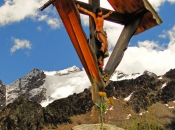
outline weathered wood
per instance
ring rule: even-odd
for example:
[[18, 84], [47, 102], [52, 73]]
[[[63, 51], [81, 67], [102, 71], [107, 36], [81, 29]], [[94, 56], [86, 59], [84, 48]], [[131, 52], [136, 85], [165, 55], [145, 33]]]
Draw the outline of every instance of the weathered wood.
[[119, 64], [124, 54], [124, 53], [128, 46], [128, 44], [131, 38], [134, 34], [138, 27], [142, 18], [142, 16], [132, 21], [131, 22], [131, 23], [125, 26], [118, 40], [110, 57], [105, 67], [105, 71], [109, 74], [109, 77], [107, 78], [111, 78], [110, 77], [113, 73]]
[[60, 0], [54, 2], [54, 5], [56, 8], [64, 25], [76, 51], [87, 74], [92, 84], [95, 83], [96, 83], [100, 90], [104, 88], [104, 83], [99, 74], [98, 68], [97, 68], [95, 60], [94, 61], [95, 57], [91, 51], [91, 50], [87, 41], [86, 35], [85, 34], [83, 30], [81, 25], [80, 18], [78, 11], [75, 4], [72, 0]]
[[[100, 104], [101, 102], [98, 92], [99, 92], [99, 90], [98, 86], [94, 83], [94, 85], [93, 83], [91, 87], [92, 99], [94, 103], [96, 103]], [[98, 107], [94, 105], [92, 108], [91, 112], [92, 114], [92, 123], [94, 124], [99, 123], [100, 119], [100, 112]]]
[[[105, 19], [108, 21], [120, 24], [125, 25], [129, 22], [127, 21], [132, 21], [132, 19], [138, 18], [133, 16], [134, 13], [140, 10], [145, 11], [147, 10], [147, 14], [146, 12], [136, 32], [134, 33], [137, 34], [142, 33], [142, 32], [147, 30], [153, 27], [162, 23], [162, 21], [160, 17], [159, 17], [157, 13], [151, 5], [147, 0], [127, 0], [126, 2], [123, 0], [108, 0], [108, 1], [114, 9], [116, 11], [107, 18]], [[85, 3], [75, 0], [75, 2], [79, 4], [83, 7], [89, 10], [89, 11], [93, 11], [93, 6], [86, 3]], [[104, 14], [108, 12], [109, 12], [109, 10], [104, 8], [102, 8]], [[83, 13], [82, 11], [81, 13]]]
[[144, 8], [149, 11], [146, 12], [148, 13], [145, 13], [140, 23], [140, 24], [135, 33], [136, 34], [142, 33], [142, 32], [147, 30], [153, 27], [162, 23], [162, 21], [160, 17], [159, 17], [157, 13], [151, 5], [147, 0], [108, 0], [108, 1], [115, 11], [119, 13], [129, 14], [129, 15], [138, 10]]
[[[109, 17], [105, 18], [105, 20], [116, 23], [124, 25], [128, 22], [127, 21], [128, 14], [121, 13], [117, 12], [114, 11]], [[93, 5], [96, 4], [96, 6], [99, 2], [96, 3], [97, 2], [93, 2], [93, 0], [89, 1], [90, 2], [89, 4], [75, 0], [75, 3], [80, 5], [82, 7], [92, 12], [95, 12], [95, 10], [98, 6], [99, 7], [101, 6], [99, 5], [96, 7]], [[105, 14], [109, 12], [111, 10], [103, 8], [101, 7], [101, 8], [103, 12], [103, 14]], [[83, 13], [85, 12], [80, 11], [80, 13], [87, 15], [88, 14]]]
[[[91, 17], [89, 17], [89, 23], [90, 27], [89, 25], [90, 33], [90, 43], [92, 47], [94, 50], [94, 51], [96, 55], [97, 48], [95, 39], [94, 34], [95, 26], [94, 19]], [[92, 12], [95, 13], [96, 8], [100, 7], [100, 1], [98, 0], [89, 0], [89, 4], [92, 5], [93, 9], [92, 7]]]
[[[159, 17], [157, 13], [151, 5], [147, 0], [112, 0], [108, 0], [108, 1], [111, 5], [114, 8], [115, 12], [109, 16], [106, 20], [117, 23], [125, 25], [130, 21], [136, 18], [132, 18], [132, 14], [138, 10], [143, 9], [147, 10], [147, 14], [146, 12], [145, 14], [140, 24], [140, 25], [135, 33], [135, 35], [147, 30], [153, 27], [161, 24], [162, 22], [161, 18]], [[83, 7], [93, 12], [93, 5], [88, 5], [90, 4], [85, 3], [75, 0], [75, 3], [79, 4]], [[47, 2], [40, 8], [38, 9], [42, 11], [44, 9], [55, 1], [58, 1], [56, 0], [50, 0]], [[102, 8], [103, 12], [105, 13], [109, 11], [108, 9]], [[82, 11], [81, 13], [83, 13]]]
[[[90, 27], [89, 25], [90, 37], [90, 44], [93, 50], [95, 57], [97, 54], [97, 47], [96, 40], [94, 36], [95, 25], [94, 20], [92, 17], [89, 17], [89, 23]], [[99, 93], [98, 95], [99, 90], [98, 86], [95, 84], [93, 84], [91, 90], [92, 95], [92, 99], [94, 103], [99, 103], [100, 105], [100, 100]], [[98, 107], [94, 105], [92, 109], [92, 122], [93, 124], [98, 123], [99, 123], [99, 118], [100, 114], [99, 112], [99, 108], [96, 108]], [[100, 0], [89, 0], [89, 4], [92, 5], [92, 11], [90, 12], [95, 12], [96, 8], [100, 7]], [[97, 56], [95, 60], [96, 64], [97, 66]]]
[[143, 18], [144, 14], [145, 14], [149, 11], [144, 8], [140, 8], [142, 9], [139, 9], [136, 11], [130, 14], [127, 19], [128, 19], [126, 24], [128, 24], [132, 21], [136, 19], [137, 19], [137, 18], [142, 16]]

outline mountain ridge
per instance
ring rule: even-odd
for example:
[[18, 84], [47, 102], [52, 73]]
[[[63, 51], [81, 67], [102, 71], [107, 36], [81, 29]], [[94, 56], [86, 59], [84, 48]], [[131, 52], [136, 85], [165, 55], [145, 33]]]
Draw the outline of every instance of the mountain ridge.
[[[23, 86], [28, 86], [26, 90], [24, 89], [20, 89], [23, 93], [16, 98], [13, 103], [8, 103], [6, 107], [2, 110], [0, 118], [0, 123], [5, 129], [11, 124], [10, 128], [20, 128], [20, 120], [23, 124], [26, 129], [30, 128], [25, 124], [27, 123], [31, 124], [29, 126], [36, 130], [47, 128], [55, 129], [59, 129], [60, 125], [67, 129], [69, 125], [69, 129], [74, 125], [85, 123], [90, 123], [90, 112], [93, 105], [91, 97], [90, 88], [90, 83], [84, 71], [80, 69], [77, 71], [72, 71], [62, 75], [55, 75], [56, 71], [47, 75], [42, 70], [34, 69], [32, 75], [30, 72], [26, 77], [19, 79], [22, 81], [29, 79], [29, 83], [23, 83], [20, 88], [26, 88]], [[169, 117], [167, 117], [168, 123], [161, 119], [163, 126], [160, 126], [160, 128], [166, 127], [166, 130], [173, 128], [173, 124], [175, 115], [173, 114], [175, 105], [175, 77], [175, 69], [171, 69], [163, 75], [159, 76], [149, 71], [145, 71], [142, 75], [138, 73], [132, 74], [125, 74], [120, 71], [116, 71], [111, 78], [109, 85], [105, 89], [107, 97], [113, 97], [116, 104], [110, 107], [106, 113], [107, 121], [115, 123], [117, 125], [121, 125], [115, 122], [117, 119], [119, 123], [121, 119], [122, 120], [129, 120], [133, 115], [138, 116], [142, 115], [147, 111], [154, 107], [158, 110], [156, 106], [160, 106], [166, 111], [165, 114], [169, 114]], [[36, 127], [31, 121], [23, 120], [24, 115], [31, 119], [31, 115], [25, 114], [25, 108], [28, 103], [31, 108], [30, 110], [34, 109], [39, 110], [40, 115], [35, 115], [33, 111], [29, 112], [35, 116], [41, 117], [41, 119], [36, 119], [35, 123], [41, 120], [41, 124]], [[37, 97], [34, 92], [43, 92], [38, 94], [38, 98], [32, 99], [30, 93], [33, 93]], [[83, 120], [84, 115], [89, 116], [87, 120]], [[14, 110], [21, 110], [24, 112], [19, 115], [19, 111], [17, 112]], [[162, 116], [167, 116], [160, 112], [158, 118]], [[35, 91], [39, 88], [46, 90], [44, 91]], [[17, 90], [13, 89], [13, 90], [10, 94], [14, 91], [15, 93], [19, 91], [17, 88]], [[46, 88], [46, 83], [52, 88]], [[19, 85], [19, 81], [14, 83]], [[111, 119], [111, 115], [115, 115]], [[39, 105], [32, 105], [37, 103]], [[13, 122], [17, 120], [18, 123]], [[117, 112], [121, 109], [120, 113]], [[133, 77], [130, 79], [127, 77]], [[69, 93], [66, 96], [65, 93]], [[77, 120], [80, 118], [80, 121]], [[28, 88], [32, 88], [31, 90]]]

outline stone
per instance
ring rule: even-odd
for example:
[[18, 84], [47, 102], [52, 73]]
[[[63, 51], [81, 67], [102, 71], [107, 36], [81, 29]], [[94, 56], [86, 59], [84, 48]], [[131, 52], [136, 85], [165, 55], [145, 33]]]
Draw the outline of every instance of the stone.
[[83, 124], [78, 126], [74, 126], [71, 130], [125, 130], [122, 128], [120, 128], [113, 125], [107, 124], [103, 124], [103, 129], [101, 129], [101, 124], [100, 123], [98, 124]]

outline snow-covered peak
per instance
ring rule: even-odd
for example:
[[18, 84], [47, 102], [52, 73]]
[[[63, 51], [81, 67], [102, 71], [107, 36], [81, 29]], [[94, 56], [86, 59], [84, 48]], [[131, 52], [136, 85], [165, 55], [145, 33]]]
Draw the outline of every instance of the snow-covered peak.
[[49, 71], [51, 72], [47, 71], [45, 71], [43, 72], [47, 75], [60, 75], [58, 76], [65, 75], [69, 75], [67, 74], [78, 72], [83, 70], [81, 69], [76, 66], [71, 66], [73, 67], [69, 67], [69, 68], [57, 71]]
[[37, 96], [33, 94], [35, 93], [31, 93], [29, 92], [37, 89], [37, 92], [39, 88], [40, 91], [36, 93], [40, 94], [38, 93], [44, 90], [42, 89], [44, 88], [40, 88], [40, 86], [42, 86], [45, 81], [44, 80], [46, 76], [45, 75], [43, 71], [38, 69], [34, 69], [25, 76], [21, 78], [20, 78], [6, 87], [6, 104], [12, 103], [17, 97], [18, 99], [18, 97], [23, 95], [24, 97], [35, 98], [34, 96]]
[[[46, 95], [45, 93], [46, 99], [47, 100], [43, 100], [40, 104], [44, 107], [55, 100], [60, 98], [64, 98], [74, 93], [78, 93], [83, 91], [86, 88], [90, 88], [88, 87], [92, 85], [91, 84], [86, 73], [84, 69], [79, 69], [78, 67], [74, 66], [63, 70], [57, 71], [48, 72], [44, 71], [44, 72], [46, 75], [45, 83], [43, 84], [43, 88], [47, 89], [46, 90]], [[127, 74], [121, 71], [115, 71], [110, 80], [115, 81], [123, 80], [128, 79], [134, 79], [141, 75], [139, 73]]]
[[83, 91], [85, 88], [89, 88], [91, 85], [87, 75], [85, 71], [80, 71], [79, 69], [79, 72], [75, 73], [71, 73], [58, 76], [59, 75], [46, 75], [45, 82], [42, 87], [46, 89], [46, 93], [45, 94], [46, 100], [43, 100], [41, 103], [41, 104], [43, 107], [47, 106], [47, 105], [55, 100], [62, 98], [64, 98], [74, 93], [78, 93], [83, 92]]
[[110, 80], [114, 81], [118, 81], [128, 79], [134, 79], [140, 76], [142, 74], [138, 73], [127, 74], [121, 71], [116, 70], [111, 77]]
[[[40, 104], [44, 107], [55, 100], [62, 98], [64, 98], [74, 93], [78, 93], [82, 92], [85, 88], [89, 88], [91, 85], [85, 70], [74, 66], [71, 67], [63, 70], [55, 71], [44, 71], [36, 69], [35, 69], [28, 74], [22, 78], [7, 86], [7, 104], [12, 102], [18, 97], [22, 94], [25, 96], [26, 92], [30, 100], [39, 99]], [[121, 71], [116, 70], [113, 74], [110, 79], [112, 81], [119, 81], [129, 79], [134, 79], [140, 76], [141, 74], [139, 73], [127, 74]], [[42, 95], [41, 99], [37, 96], [39, 96]], [[152, 73], [144, 72], [150, 74]]]

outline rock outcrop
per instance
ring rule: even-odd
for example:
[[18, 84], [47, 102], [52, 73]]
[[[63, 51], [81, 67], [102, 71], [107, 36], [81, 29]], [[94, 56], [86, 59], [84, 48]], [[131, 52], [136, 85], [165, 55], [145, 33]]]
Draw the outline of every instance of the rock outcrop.
[[3, 130], [30, 130], [42, 130], [42, 129], [44, 125], [44, 119], [43, 108], [37, 103], [32, 102], [27, 99], [22, 98], [24, 97], [20, 97], [17, 99], [12, 103], [8, 105], [7, 106], [0, 114], [0, 129]]
[[0, 112], [0, 129], [3, 130], [41, 130], [46, 126], [52, 126], [52, 129], [56, 128], [59, 124], [67, 123], [71, 123], [70, 116], [83, 114], [86, 113], [92, 109], [93, 103], [91, 99], [91, 94], [89, 90], [85, 89], [83, 93], [75, 94], [71, 95], [67, 98], [57, 100], [50, 104], [45, 108], [44, 108], [40, 105], [38, 103], [29, 101], [27, 98], [21, 97], [17, 99], [12, 103], [8, 104], [7, 107]]
[[43, 71], [38, 69], [34, 69], [28, 74], [22, 78], [19, 79], [13, 83], [7, 86], [7, 90], [6, 88], [7, 94], [7, 99], [6, 104], [12, 103], [14, 100], [20, 96], [21, 98], [21, 96], [26, 98], [26, 97], [30, 100], [39, 103], [46, 98], [44, 96], [45, 92], [45, 88], [42, 87], [42, 86], [44, 83], [46, 75], [45, 75]]
[[174, 96], [175, 90], [175, 70], [171, 70], [166, 73], [166, 74], [162, 76], [164, 78], [162, 79], [155, 74], [147, 71], [145, 71], [143, 75], [140, 76], [135, 79], [124, 80], [120, 81], [111, 81], [109, 85], [106, 88], [107, 96], [110, 97], [114, 96], [115, 98], [119, 98], [119, 97], [123, 98], [127, 100], [127, 104], [135, 110], [135, 112], [139, 112], [142, 108], [143, 109], [147, 110], [147, 107], [157, 102], [160, 102], [167, 103], [171, 101], [175, 101], [175, 94]]
[[84, 92], [77, 94], [73, 93], [75, 94], [68, 96], [69, 97], [63, 99], [59, 99], [53, 102], [46, 107], [44, 112], [45, 118], [45, 123], [48, 124], [60, 124], [64, 122], [65, 123], [69, 123], [72, 121], [68, 118], [74, 115], [77, 115], [84, 114], [89, 111], [91, 111], [93, 104], [91, 92], [87, 89], [85, 89]]
[[1, 80], [0, 81], [0, 111], [5, 107], [6, 99], [6, 88], [4, 84], [3, 84]]

